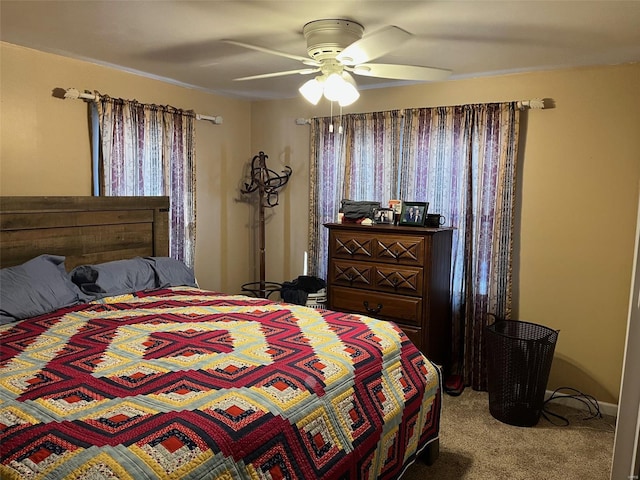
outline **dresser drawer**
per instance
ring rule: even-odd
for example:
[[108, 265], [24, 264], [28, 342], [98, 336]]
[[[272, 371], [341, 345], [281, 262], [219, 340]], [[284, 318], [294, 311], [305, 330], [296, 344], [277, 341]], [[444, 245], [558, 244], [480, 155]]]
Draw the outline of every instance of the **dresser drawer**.
[[334, 260], [332, 264], [332, 269], [328, 274], [331, 283], [338, 285], [370, 289], [374, 288], [375, 270], [375, 266], [365, 263], [343, 261], [341, 260]]
[[331, 247], [332, 255], [337, 258], [365, 260], [369, 260], [374, 259], [376, 242], [375, 236], [367, 233], [337, 232], [333, 237], [333, 241]]
[[417, 236], [401, 236], [379, 235], [376, 238], [375, 258], [379, 261], [397, 264], [422, 266], [424, 263], [424, 248], [425, 242], [423, 237]]
[[374, 317], [412, 325], [420, 326], [422, 319], [422, 298], [396, 295], [337, 286], [330, 289], [329, 294], [330, 310], [349, 311]]
[[373, 282], [376, 290], [384, 291], [406, 295], [421, 296], [423, 293], [423, 269], [419, 267], [399, 266], [388, 266], [381, 264], [375, 266], [373, 274]]
[[370, 263], [333, 260], [331, 270], [328, 275], [331, 284], [359, 288], [363, 288], [407, 295], [422, 296], [423, 269], [418, 267], [400, 266], [387, 266], [383, 264], [374, 265]]
[[425, 248], [425, 242], [424, 237], [408, 235], [401, 236], [395, 235], [388, 235], [372, 232], [335, 232], [330, 250], [335, 258], [382, 262], [397, 264], [422, 266], [424, 262]]

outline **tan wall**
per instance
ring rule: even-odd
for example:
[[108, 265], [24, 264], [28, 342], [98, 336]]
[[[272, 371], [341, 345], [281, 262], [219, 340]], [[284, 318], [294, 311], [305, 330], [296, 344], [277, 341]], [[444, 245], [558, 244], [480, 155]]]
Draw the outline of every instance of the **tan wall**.
[[238, 193], [237, 186], [241, 179], [245, 163], [251, 158], [250, 143], [250, 102], [229, 99], [88, 63], [0, 43], [1, 74], [0, 143], [0, 194], [5, 195], [91, 195], [91, 158], [86, 104], [79, 100], [62, 100], [52, 96], [52, 90], [57, 87], [95, 90], [111, 96], [137, 100], [144, 103], [168, 104], [204, 114], [224, 116], [224, 123], [218, 126], [205, 121], [196, 121], [197, 231], [196, 276], [203, 287], [215, 290], [237, 292], [242, 284], [252, 279], [252, 272], [248, 228], [251, 212], [246, 203], [237, 202]]
[[[560, 331], [549, 387], [570, 386], [608, 402], [617, 402], [619, 391], [628, 306], [640, 172], [640, 88], [640, 64], [565, 70], [473, 79], [361, 92], [363, 96], [344, 113], [385, 110], [401, 108], [503, 101], [541, 97], [554, 99], [555, 109], [529, 111], [524, 115], [523, 154], [518, 187], [520, 202], [517, 220], [515, 276], [515, 318], [543, 324]], [[270, 252], [267, 274], [276, 280], [295, 278], [301, 271], [308, 225], [308, 126], [296, 126], [295, 118], [330, 115], [326, 101], [314, 108], [299, 98], [286, 101], [255, 102], [252, 107], [252, 143], [254, 152], [261, 149], [279, 159], [287, 151], [287, 160], [294, 170], [294, 178], [281, 207], [277, 207], [268, 225], [267, 248]]]
[[[637, 133], [640, 129], [640, 64], [524, 74], [362, 92], [362, 97], [349, 112], [548, 97], [555, 101], [554, 109], [527, 112], [519, 186], [520, 210], [517, 216], [515, 317], [561, 329], [549, 387], [572, 386], [605, 401], [617, 402], [627, 314], [640, 172], [640, 157]], [[168, 84], [100, 66], [0, 43], [0, 195], [89, 195], [91, 174], [86, 105], [82, 102], [52, 98], [51, 91], [57, 87], [96, 90], [114, 96], [193, 109], [200, 113], [224, 116], [224, 124], [217, 126], [197, 121], [197, 240], [196, 275], [204, 288], [236, 293], [242, 283], [258, 279], [255, 226], [255, 208], [240, 200], [238, 188], [245, 175], [247, 162], [262, 149], [275, 171], [288, 164], [295, 171], [276, 208], [267, 212], [267, 280], [286, 281], [302, 273], [308, 226], [309, 126], [296, 126], [295, 118], [329, 115], [327, 103], [314, 107], [299, 99], [248, 103]]]

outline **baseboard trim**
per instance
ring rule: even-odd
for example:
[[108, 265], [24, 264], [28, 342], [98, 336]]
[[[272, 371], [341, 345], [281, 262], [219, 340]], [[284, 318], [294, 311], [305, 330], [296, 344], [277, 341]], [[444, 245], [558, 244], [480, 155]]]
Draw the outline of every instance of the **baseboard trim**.
[[[579, 404], [575, 399], [569, 398], [569, 394], [564, 394], [556, 391], [554, 402], [557, 402], [558, 404], [570, 406], [574, 407], [579, 408]], [[597, 400], [600, 410], [603, 415], [607, 415], [617, 417], [618, 409], [618, 405], [606, 402], [602, 402]], [[554, 392], [547, 389], [545, 396], [545, 400], [551, 397]]]

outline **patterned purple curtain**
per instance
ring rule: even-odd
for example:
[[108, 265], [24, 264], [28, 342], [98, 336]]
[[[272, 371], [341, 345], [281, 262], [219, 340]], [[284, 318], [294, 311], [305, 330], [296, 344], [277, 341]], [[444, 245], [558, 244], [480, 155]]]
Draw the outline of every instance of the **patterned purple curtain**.
[[519, 110], [514, 102], [405, 110], [400, 189], [400, 198], [430, 202], [429, 211], [446, 216], [447, 224], [455, 227], [453, 239], [452, 269], [453, 351], [454, 366], [467, 384], [478, 390], [487, 390], [484, 346], [484, 328], [494, 319], [487, 316], [488, 312], [503, 318], [510, 318], [512, 303], [512, 251], [516, 169], [519, 127]]
[[309, 273], [326, 279], [327, 263], [328, 233], [322, 224], [337, 221], [340, 206], [343, 199], [380, 201], [383, 206], [387, 205], [389, 199], [396, 198], [400, 139], [401, 116], [399, 110], [334, 117], [314, 118], [311, 124], [310, 207], [311, 215], [309, 226]]
[[[507, 103], [412, 109], [403, 111], [343, 116], [344, 136], [339, 139], [328, 131], [329, 119], [313, 119], [312, 136], [310, 251], [320, 277], [326, 274], [327, 236], [322, 223], [336, 220], [340, 199], [345, 198], [380, 201], [384, 204], [391, 198], [429, 202], [429, 212], [445, 215], [447, 224], [454, 227], [452, 262], [453, 356], [454, 370], [463, 375], [464, 383], [480, 390], [487, 389], [483, 344], [488, 312], [510, 319], [512, 298], [512, 253], [516, 168], [519, 128], [519, 111], [515, 102]], [[364, 118], [385, 120], [366, 122]]]
[[167, 106], [147, 105], [132, 101], [97, 95], [96, 105], [101, 141], [100, 194], [106, 196], [170, 196], [170, 256], [193, 266], [195, 254], [195, 141], [194, 128], [195, 114], [191, 111], [185, 111]]

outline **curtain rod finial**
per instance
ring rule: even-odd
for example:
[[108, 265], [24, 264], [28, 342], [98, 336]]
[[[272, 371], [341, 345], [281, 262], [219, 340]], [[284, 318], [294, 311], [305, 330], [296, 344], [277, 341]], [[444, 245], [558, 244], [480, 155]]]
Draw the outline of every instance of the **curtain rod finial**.
[[529, 101], [529, 108], [534, 109], [544, 109], [545, 107], [544, 100], [540, 98], [536, 98]]
[[69, 88], [65, 90], [64, 98], [67, 99], [77, 99], [80, 97], [80, 93], [77, 89], [73, 88]]
[[215, 125], [219, 125], [223, 124], [223, 117], [221, 116], [211, 116], [199, 114], [195, 115], [196, 120], [207, 120], [211, 122]]
[[67, 88], [66, 90], [62, 89], [55, 89], [62, 92], [59, 92], [64, 94], [61, 98], [68, 99], [72, 99], [77, 100], [75, 99], [95, 100], [99, 97], [87, 91], [81, 92], [75, 88]]
[[545, 108], [545, 104], [544, 99], [540, 98], [534, 98], [536, 99], [518, 101], [518, 108], [521, 109], [529, 108], [532, 109], [543, 109]]

